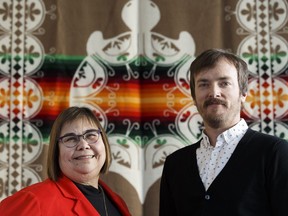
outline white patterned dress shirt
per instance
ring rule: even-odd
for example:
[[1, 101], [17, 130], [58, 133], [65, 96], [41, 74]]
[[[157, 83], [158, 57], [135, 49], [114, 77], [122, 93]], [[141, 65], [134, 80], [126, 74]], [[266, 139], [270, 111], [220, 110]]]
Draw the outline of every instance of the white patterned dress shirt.
[[230, 158], [240, 140], [242, 139], [248, 128], [248, 126], [244, 119], [241, 119], [236, 125], [220, 134], [217, 138], [215, 148], [210, 144], [208, 136], [203, 132], [202, 134], [203, 138], [200, 144], [200, 147], [196, 150], [197, 162], [200, 176], [204, 185], [207, 191], [209, 187], [213, 181], [224, 167]]

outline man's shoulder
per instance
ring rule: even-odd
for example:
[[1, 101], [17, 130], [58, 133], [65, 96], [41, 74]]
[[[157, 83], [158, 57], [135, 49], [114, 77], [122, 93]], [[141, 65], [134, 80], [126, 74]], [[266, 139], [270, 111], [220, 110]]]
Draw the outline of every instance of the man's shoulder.
[[269, 151], [274, 152], [274, 150], [278, 151], [282, 151], [288, 153], [288, 141], [275, 135], [267, 134], [253, 130], [254, 129], [248, 129], [246, 133], [239, 143], [242, 146], [248, 146], [256, 148], [260, 151]]
[[167, 155], [167, 159], [168, 157], [172, 159], [173, 158], [185, 158], [190, 156], [191, 157], [195, 152], [196, 154], [196, 149], [199, 148], [200, 144], [200, 141], [197, 141], [196, 143], [186, 146], [175, 151], [168, 156]]
[[253, 138], [253, 139], [269, 141], [288, 143], [287, 140], [284, 139], [275, 135], [268, 134], [254, 130], [250, 128], [249, 128], [246, 133], [244, 137], [247, 138]]

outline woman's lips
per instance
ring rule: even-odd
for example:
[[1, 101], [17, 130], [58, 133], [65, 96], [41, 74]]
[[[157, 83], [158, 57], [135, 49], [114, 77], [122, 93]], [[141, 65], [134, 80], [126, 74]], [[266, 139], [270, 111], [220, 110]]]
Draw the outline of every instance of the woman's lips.
[[90, 159], [95, 157], [95, 155], [84, 155], [82, 156], [74, 157], [75, 160]]

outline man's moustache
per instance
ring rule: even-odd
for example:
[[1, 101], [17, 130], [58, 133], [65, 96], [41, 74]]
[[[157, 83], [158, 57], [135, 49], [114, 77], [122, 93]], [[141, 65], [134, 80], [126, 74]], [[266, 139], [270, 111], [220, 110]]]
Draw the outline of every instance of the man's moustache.
[[215, 104], [227, 106], [226, 102], [220, 99], [214, 98], [213, 98], [206, 100], [204, 103], [204, 107], [209, 107], [207, 106]]

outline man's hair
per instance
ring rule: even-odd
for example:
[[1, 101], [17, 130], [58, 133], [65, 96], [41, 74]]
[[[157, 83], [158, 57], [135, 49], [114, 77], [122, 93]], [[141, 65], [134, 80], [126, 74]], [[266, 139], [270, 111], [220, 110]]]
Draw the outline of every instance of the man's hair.
[[246, 62], [236, 55], [230, 52], [220, 49], [210, 49], [201, 53], [192, 63], [190, 67], [190, 86], [192, 98], [195, 100], [195, 76], [205, 69], [209, 69], [214, 67], [217, 63], [218, 61], [223, 59], [229, 63], [235, 66], [235, 67], [237, 71], [237, 76], [239, 88], [242, 95], [246, 94], [248, 90], [248, 68]]

